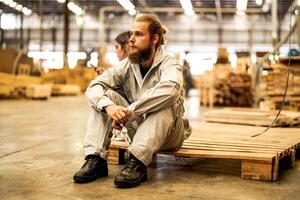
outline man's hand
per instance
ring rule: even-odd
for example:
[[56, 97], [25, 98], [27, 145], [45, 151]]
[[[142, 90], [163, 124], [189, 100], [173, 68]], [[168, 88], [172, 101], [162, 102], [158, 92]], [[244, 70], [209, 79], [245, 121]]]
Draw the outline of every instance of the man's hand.
[[119, 130], [123, 128], [121, 127], [124, 126], [128, 121], [131, 116], [131, 112], [125, 107], [116, 105], [109, 105], [104, 108], [106, 112], [113, 120], [112, 127]]

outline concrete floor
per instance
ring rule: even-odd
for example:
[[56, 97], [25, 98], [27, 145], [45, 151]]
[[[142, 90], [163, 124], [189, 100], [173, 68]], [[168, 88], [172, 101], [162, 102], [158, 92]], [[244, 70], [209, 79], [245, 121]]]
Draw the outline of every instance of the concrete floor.
[[[46, 101], [16, 100], [0, 101], [0, 192], [0, 199], [124, 199], [206, 199], [253, 199], [257, 200], [272, 199], [299, 199], [300, 185], [300, 163], [298, 159], [294, 169], [285, 170], [281, 173], [277, 182], [264, 182], [240, 179], [240, 162], [236, 160], [208, 159], [194, 159], [176, 160], [172, 157], [164, 156], [159, 156], [157, 168], [150, 167], [148, 173], [149, 181], [136, 188], [128, 189], [118, 189], [114, 187], [113, 182], [114, 178], [123, 166], [109, 165], [109, 177], [104, 178], [88, 184], [74, 184], [72, 180], [73, 173], [80, 168], [83, 162], [82, 140], [84, 136], [87, 117], [87, 103], [84, 97], [64, 97], [52, 98]], [[197, 101], [192, 99], [186, 108], [193, 107], [188, 112], [192, 119], [192, 123], [196, 128], [200, 124], [196, 111]]]

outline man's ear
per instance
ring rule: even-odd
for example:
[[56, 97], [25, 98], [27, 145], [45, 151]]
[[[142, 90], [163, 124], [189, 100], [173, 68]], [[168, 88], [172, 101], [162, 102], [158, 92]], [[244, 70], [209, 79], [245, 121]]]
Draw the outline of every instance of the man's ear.
[[152, 43], [156, 46], [158, 42], [159, 38], [159, 35], [158, 34], [154, 34], [152, 39]]

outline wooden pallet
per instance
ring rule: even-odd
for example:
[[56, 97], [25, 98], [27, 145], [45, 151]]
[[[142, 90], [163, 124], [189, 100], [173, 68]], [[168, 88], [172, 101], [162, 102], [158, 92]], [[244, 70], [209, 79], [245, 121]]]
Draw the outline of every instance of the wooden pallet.
[[[233, 159], [237, 159], [241, 161], [241, 178], [265, 181], [275, 181], [278, 179], [279, 163], [280, 160], [285, 159], [289, 161], [291, 168], [295, 161], [296, 150], [300, 147], [300, 131], [296, 132], [291, 132], [285, 131], [282, 133], [278, 130], [269, 132], [264, 135], [257, 137], [251, 137], [251, 134], [235, 134], [229, 135], [226, 131], [222, 132], [212, 131], [207, 128], [207, 133], [196, 134], [185, 141], [180, 150], [176, 151], [161, 151], [157, 153], [171, 155], [178, 157], [199, 158], [210, 158]], [[125, 142], [113, 141], [111, 145], [111, 150], [112, 154], [109, 157], [110, 163], [120, 164], [120, 156], [128, 146]], [[219, 129], [216, 126], [215, 129]]]

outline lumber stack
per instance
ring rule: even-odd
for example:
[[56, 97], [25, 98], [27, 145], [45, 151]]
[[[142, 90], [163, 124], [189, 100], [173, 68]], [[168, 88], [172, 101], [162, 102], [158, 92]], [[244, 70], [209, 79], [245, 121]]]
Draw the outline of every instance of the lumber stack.
[[[222, 109], [214, 110], [209, 111], [204, 114], [204, 120], [208, 122], [228, 123], [233, 124], [251, 125], [258, 126], [269, 126], [275, 118], [277, 112], [276, 110], [270, 111], [265, 111], [257, 109], [235, 108], [226, 108]], [[274, 124], [274, 126], [281, 127], [291, 127], [300, 126], [300, 113], [291, 111], [282, 111], [278, 119]]]
[[[260, 91], [263, 98], [266, 103], [270, 104], [270, 108], [274, 108], [279, 109], [285, 90], [288, 73], [288, 64], [276, 63], [278, 64], [271, 65], [267, 72], [266, 70], [261, 77]], [[289, 83], [287, 91], [287, 96], [285, 104], [285, 108], [292, 110], [300, 110], [300, 63], [298, 64], [297, 62], [293, 64], [292, 63], [289, 78]]]
[[77, 67], [74, 69], [67, 69], [51, 70], [43, 75], [43, 78], [44, 82], [55, 84], [64, 84], [75, 85], [79, 86], [81, 91], [85, 91], [89, 84], [91, 80], [93, 80], [96, 76], [97, 75], [94, 69], [85, 67]]
[[[42, 80], [40, 77], [36, 77], [24, 75], [14, 75], [6, 73], [0, 73], [0, 97], [3, 98], [24, 98], [29, 97], [30, 98], [34, 98], [34, 96], [39, 96], [38, 94], [40, 90], [38, 89], [37, 92], [27, 92], [27, 90], [29, 91], [33, 91], [37, 90], [32, 88], [48, 88], [48, 91], [50, 86], [45, 86], [42, 84]], [[45, 97], [49, 95], [41, 95]], [[28, 96], [27, 93], [31, 94]], [[32, 95], [34, 93], [33, 97]], [[47, 89], [42, 89], [45, 90]]]
[[215, 99], [214, 104], [217, 106], [240, 106], [238, 107], [247, 106], [251, 106], [253, 101], [253, 97], [251, 89], [251, 78], [249, 74], [245, 73], [229, 73], [228, 76], [222, 79], [216, 79], [214, 83], [215, 92], [214, 97], [215, 95]]
[[36, 99], [48, 99], [51, 95], [52, 85], [50, 84], [31, 84], [26, 87], [26, 96], [27, 98]]
[[84, 92], [87, 88], [91, 81], [91, 80], [95, 79], [97, 74], [96, 73], [93, 68], [81, 67], [77, 67], [74, 69], [69, 71], [68, 78], [67, 76], [66, 83], [68, 84], [72, 84], [80, 86], [82, 92]]
[[227, 65], [222, 65], [218, 64], [213, 72], [205, 72], [200, 78], [199, 84], [200, 90], [200, 101], [202, 105], [211, 107], [216, 106], [229, 106], [233, 107], [235, 106], [242, 107], [251, 106], [253, 102], [253, 97], [251, 83], [251, 76], [246, 73], [237, 72], [233, 72], [232, 68]]
[[79, 95], [81, 93], [81, 89], [78, 85], [64, 84], [53, 84], [51, 93], [52, 95], [52, 96], [69, 95]]

